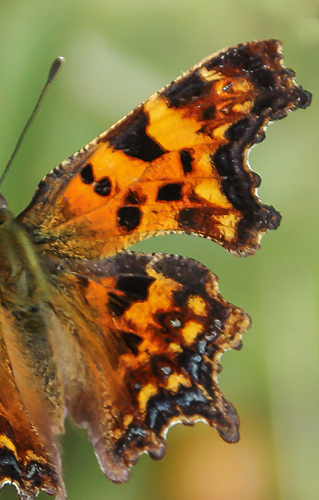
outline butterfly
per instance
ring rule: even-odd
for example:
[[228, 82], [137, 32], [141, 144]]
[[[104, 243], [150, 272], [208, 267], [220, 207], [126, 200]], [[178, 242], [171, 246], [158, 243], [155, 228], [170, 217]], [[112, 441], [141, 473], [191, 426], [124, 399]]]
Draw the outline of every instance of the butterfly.
[[226, 349], [240, 349], [242, 336], [250, 324], [250, 318], [244, 311], [226, 301], [219, 293], [217, 277], [198, 261], [176, 255], [135, 253], [126, 250], [132, 243], [155, 235], [173, 232], [193, 234], [212, 239], [233, 254], [248, 255], [255, 252], [264, 233], [279, 226], [280, 216], [273, 207], [261, 203], [257, 195], [260, 177], [250, 169], [247, 157], [250, 147], [264, 139], [266, 126], [297, 108], [307, 108], [312, 96], [296, 84], [293, 72], [283, 66], [280, 41], [271, 40], [246, 43], [213, 54], [150, 97], [136, 109], [51, 171], [40, 183], [29, 206], [16, 219], [10, 212], [4, 197], [0, 198], [0, 484], [13, 483], [21, 500], [31, 500], [42, 490], [60, 500], [66, 500], [57, 437], [63, 432], [66, 413], [77, 425], [86, 428], [103, 472], [115, 483], [127, 480], [130, 468], [144, 451], [157, 460], [164, 455], [166, 431], [176, 422], [193, 425], [199, 419], [214, 427], [227, 442], [238, 441], [238, 418], [234, 407], [223, 396], [218, 386], [221, 355]]

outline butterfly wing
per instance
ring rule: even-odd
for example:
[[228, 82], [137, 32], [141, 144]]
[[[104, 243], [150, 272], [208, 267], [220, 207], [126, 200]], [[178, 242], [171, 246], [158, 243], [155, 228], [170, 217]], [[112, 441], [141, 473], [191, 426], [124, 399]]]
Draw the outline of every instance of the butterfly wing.
[[261, 203], [256, 193], [260, 180], [259, 176], [250, 170], [247, 158], [249, 148], [264, 138], [264, 131], [269, 122], [284, 117], [289, 111], [309, 106], [311, 95], [296, 85], [293, 72], [283, 67], [280, 42], [273, 40], [264, 42], [250, 42], [212, 55], [144, 102], [141, 106], [59, 166], [43, 179], [29, 207], [20, 215], [19, 220], [33, 232], [35, 243], [61, 256], [74, 257], [99, 258], [112, 255], [137, 241], [159, 233], [172, 232], [192, 233], [211, 238], [233, 253], [250, 255], [258, 248], [261, 237], [265, 232], [278, 226], [281, 216], [271, 207]]
[[88, 263], [64, 262], [51, 271], [63, 293], [64, 310], [58, 311], [60, 320], [79, 347], [82, 376], [77, 374], [77, 390], [70, 379], [65, 383], [66, 406], [74, 421], [87, 429], [102, 468], [110, 479], [117, 482], [127, 479], [130, 467], [145, 450], [154, 458], [161, 458], [165, 451], [165, 439], [167, 428], [178, 421], [189, 425], [201, 419], [215, 428], [226, 441], [233, 442], [238, 441], [238, 419], [234, 408], [223, 396], [219, 389], [217, 378], [220, 368], [220, 356], [226, 349], [240, 349], [242, 333], [250, 326], [249, 317], [240, 309], [226, 302], [219, 293], [216, 276], [198, 262], [183, 257], [158, 254], [149, 255], [124, 252], [112, 258]]
[[[56, 435], [62, 432], [62, 412], [53, 394], [56, 383], [48, 367], [52, 364], [50, 359], [46, 361], [47, 348], [41, 343], [43, 331], [35, 330], [34, 326], [36, 321], [34, 312], [27, 318], [27, 312], [18, 305], [9, 312], [5, 310], [1, 302], [0, 315], [0, 378], [1, 382], [0, 401], [0, 489], [5, 483], [14, 484], [21, 500], [33, 500], [41, 490], [51, 495], [57, 494], [56, 500], [66, 500], [65, 488], [61, 475], [61, 464], [56, 441]], [[23, 332], [19, 332], [13, 320], [15, 318], [26, 326]], [[28, 345], [33, 354], [38, 353], [41, 357], [42, 361], [26, 353]], [[52, 411], [49, 402], [49, 394], [51, 394], [51, 403], [55, 405]], [[39, 342], [36, 346], [33, 339], [37, 334]], [[42, 316], [42, 323], [45, 324], [45, 320]], [[30, 329], [26, 328], [29, 321]]]

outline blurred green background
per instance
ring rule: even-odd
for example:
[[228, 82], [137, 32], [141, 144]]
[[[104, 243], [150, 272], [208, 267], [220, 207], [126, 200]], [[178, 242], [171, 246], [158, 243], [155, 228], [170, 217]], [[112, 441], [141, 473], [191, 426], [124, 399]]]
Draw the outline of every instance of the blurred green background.
[[[224, 369], [220, 376], [220, 385], [227, 398], [234, 403], [241, 418], [241, 441], [235, 445], [225, 444], [213, 430], [203, 424], [190, 428], [176, 426], [168, 433], [168, 451], [163, 461], [155, 462], [144, 455], [133, 469], [130, 483], [121, 486], [111, 484], [101, 472], [85, 433], [67, 423], [67, 435], [61, 439], [65, 480], [70, 500], [144, 500], [315, 500], [319, 498], [319, 448], [318, 331], [319, 279], [318, 258], [319, 234], [318, 104], [319, 82], [319, 7], [317, 1], [277, 0], [177, 0], [171, 1], [129, 0], [0, 0], [0, 73], [1, 138], [0, 165], [5, 165], [45, 79], [52, 60], [59, 55], [65, 55], [66, 62], [51, 90], [2, 188], [12, 210], [17, 213], [28, 203], [39, 180], [50, 169], [101, 132], [155, 91], [210, 53], [227, 46], [254, 39], [277, 38], [283, 40], [285, 63], [296, 71], [298, 83], [314, 93], [313, 105], [305, 111], [298, 111], [268, 128], [267, 139], [250, 153], [250, 163], [263, 179], [259, 192], [264, 203], [273, 204], [283, 215], [281, 227], [264, 238], [261, 250], [249, 258], [235, 258], [213, 243], [199, 238], [178, 235], [155, 238], [135, 246], [140, 250], [183, 254], [198, 259], [219, 276], [221, 292], [226, 299], [245, 309], [252, 316], [253, 326], [245, 337], [243, 351], [226, 353], [222, 359]], [[16, 499], [14, 488], [6, 486], [0, 494], [2, 500]], [[41, 500], [49, 497], [41, 493]]]

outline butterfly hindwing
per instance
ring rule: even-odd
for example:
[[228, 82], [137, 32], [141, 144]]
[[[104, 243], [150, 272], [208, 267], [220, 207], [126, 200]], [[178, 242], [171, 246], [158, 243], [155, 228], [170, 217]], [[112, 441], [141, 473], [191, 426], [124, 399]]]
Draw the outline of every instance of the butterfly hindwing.
[[[78, 392], [67, 391], [67, 407], [74, 421], [87, 429], [104, 470], [110, 479], [120, 481], [127, 477], [128, 469], [143, 451], [149, 452], [151, 456], [160, 458], [166, 449], [164, 439], [168, 426], [177, 421], [190, 424], [200, 419], [215, 427], [225, 440], [233, 442], [238, 440], [238, 420], [234, 407], [223, 398], [218, 386], [217, 377], [220, 369], [219, 360], [224, 350], [241, 347], [241, 336], [251, 323], [248, 316], [240, 309], [226, 302], [219, 293], [216, 276], [198, 262], [183, 257], [158, 254], [150, 255], [124, 252], [113, 258], [86, 264], [65, 261], [57, 271], [58, 282], [63, 286], [66, 300], [64, 318], [73, 337], [80, 347], [83, 378], [77, 375], [80, 388]], [[73, 312], [73, 322], [67, 319], [69, 307]], [[190, 273], [195, 279], [189, 282]]]

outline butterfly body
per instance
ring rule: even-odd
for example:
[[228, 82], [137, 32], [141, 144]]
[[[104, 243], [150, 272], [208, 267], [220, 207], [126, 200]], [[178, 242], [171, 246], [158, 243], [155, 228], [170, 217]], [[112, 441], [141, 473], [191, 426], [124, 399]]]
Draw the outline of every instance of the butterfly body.
[[239, 439], [237, 413], [218, 388], [219, 359], [226, 349], [240, 349], [242, 335], [249, 327], [251, 321], [245, 312], [226, 301], [219, 293], [217, 277], [199, 262], [175, 255], [133, 253], [126, 250], [132, 243], [157, 234], [180, 232], [208, 237], [236, 255], [249, 255], [259, 248], [262, 234], [279, 226], [280, 216], [273, 207], [262, 204], [257, 195], [260, 177], [250, 170], [247, 158], [250, 147], [263, 139], [267, 124], [286, 115], [290, 111], [308, 106], [311, 96], [294, 82], [294, 73], [283, 66], [279, 41], [269, 41], [243, 44], [212, 55], [147, 100], [134, 111], [53, 170], [41, 181], [30, 205], [16, 218], [9, 213], [4, 197], [0, 198], [0, 486], [8, 482], [15, 485], [21, 500], [31, 500], [41, 491], [56, 495], [57, 500], [66, 500], [57, 441], [66, 414], [87, 430], [102, 469], [113, 482], [123, 482], [129, 477], [129, 469], [144, 451], [155, 459], [164, 456], [166, 430], [176, 422], [192, 425], [200, 419], [215, 428], [226, 441], [235, 443]]

